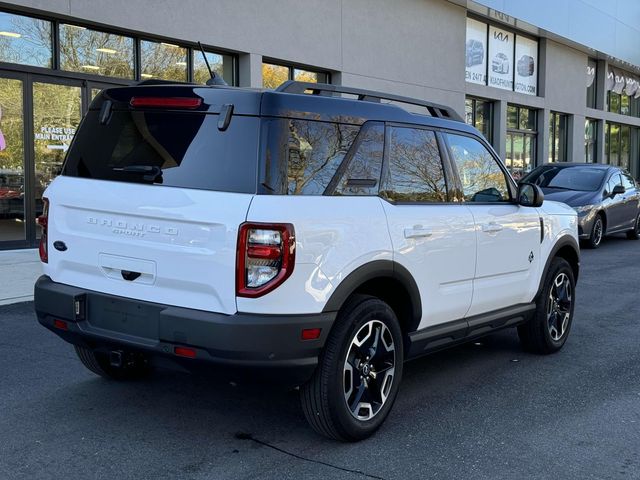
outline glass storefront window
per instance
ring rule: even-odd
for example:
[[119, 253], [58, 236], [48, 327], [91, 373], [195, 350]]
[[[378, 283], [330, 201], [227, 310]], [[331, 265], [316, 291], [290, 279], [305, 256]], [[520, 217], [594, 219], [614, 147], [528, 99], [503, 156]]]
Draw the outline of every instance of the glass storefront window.
[[153, 78], [166, 80], [187, 81], [187, 49], [174, 44], [154, 42], [143, 40], [140, 43], [141, 67], [141, 79], [145, 80]]
[[620, 113], [624, 115], [629, 115], [630, 113], [630, 100], [629, 96], [625, 95], [621, 95], [620, 98]]
[[24, 167], [24, 129], [23, 106], [23, 82], [18, 79], [0, 78], [0, 242], [25, 240], [25, 225], [24, 194], [25, 190]]
[[74, 25], [60, 24], [59, 31], [60, 67], [64, 70], [131, 79], [134, 79], [134, 38], [102, 32]]
[[[233, 57], [230, 55], [219, 54], [205, 51], [206, 58], [215, 74], [221, 77], [230, 85], [234, 85], [234, 74], [233, 76], [234, 66]], [[202, 52], [198, 49], [193, 49], [193, 79], [195, 83], [204, 84], [210, 79], [210, 75], [203, 57]]]
[[537, 119], [537, 112], [534, 110], [514, 105], [507, 105], [507, 127], [505, 164], [517, 181], [534, 168], [535, 164], [537, 133], [535, 130]]
[[284, 66], [277, 65], [265, 63], [264, 62], [262, 67], [263, 85], [264, 88], [273, 89], [277, 88], [281, 84], [289, 79], [289, 68]]
[[33, 118], [34, 140], [35, 178], [35, 189], [31, 194], [35, 200], [36, 216], [40, 215], [42, 211], [42, 194], [51, 181], [60, 173], [66, 152], [75, 134], [81, 118], [81, 87], [41, 82], [33, 82]]
[[315, 83], [329, 83], [329, 74], [325, 72], [315, 71], [280, 65], [268, 63], [263, 63], [262, 69], [263, 83], [263, 88], [275, 89], [284, 82], [288, 80], [292, 80]]
[[609, 112], [618, 113], [620, 113], [620, 95], [612, 91], [608, 92], [608, 108]]
[[30, 17], [0, 12], [0, 61], [5, 62], [49, 68], [52, 68], [52, 22]]
[[554, 112], [552, 112], [550, 117], [549, 130], [549, 162], [567, 162], [567, 131], [568, 115]]
[[630, 127], [623, 124], [620, 128], [620, 145], [619, 166], [629, 171], [630, 165]]
[[585, 119], [585, 162], [590, 163], [596, 163], [597, 135], [598, 128], [597, 125], [597, 120], [589, 119]]
[[493, 103], [482, 99], [468, 97], [465, 100], [465, 121], [480, 131], [491, 144], [492, 142], [492, 127]]

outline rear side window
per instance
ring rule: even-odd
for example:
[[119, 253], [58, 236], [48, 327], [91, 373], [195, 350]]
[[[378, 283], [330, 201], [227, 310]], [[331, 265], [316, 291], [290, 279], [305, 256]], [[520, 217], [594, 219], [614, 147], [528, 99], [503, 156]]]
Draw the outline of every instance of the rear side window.
[[270, 121], [265, 130], [267, 134], [267, 149], [265, 157], [265, 178], [262, 184], [269, 193], [295, 195], [323, 195], [353, 144], [361, 127], [336, 123], [293, 119], [277, 119]]
[[378, 195], [378, 191], [382, 168], [384, 145], [384, 124], [371, 122], [364, 125], [350, 153], [345, 159], [336, 175], [337, 182], [334, 195], [362, 196], [373, 196]]
[[403, 127], [389, 127], [388, 166], [380, 193], [382, 197], [392, 201], [405, 202], [447, 202], [447, 191], [444, 170], [435, 133], [429, 130]]
[[510, 192], [506, 175], [488, 149], [477, 140], [471, 137], [447, 133], [446, 135], [454, 162], [457, 168], [462, 184], [465, 201], [482, 203], [489, 202], [501, 202], [510, 200]]
[[218, 114], [185, 112], [113, 110], [107, 123], [99, 123], [99, 111], [91, 110], [86, 116], [69, 152], [63, 171], [63, 175], [105, 180], [143, 183], [179, 187], [243, 193], [255, 193], [258, 156], [259, 118], [235, 115], [225, 132], [217, 129]]

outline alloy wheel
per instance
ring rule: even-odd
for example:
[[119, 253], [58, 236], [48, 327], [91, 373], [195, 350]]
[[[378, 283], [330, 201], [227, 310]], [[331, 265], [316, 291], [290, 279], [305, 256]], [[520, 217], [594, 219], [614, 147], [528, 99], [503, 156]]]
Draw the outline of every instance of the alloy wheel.
[[565, 333], [569, 324], [571, 314], [572, 300], [571, 282], [567, 274], [561, 271], [555, 278], [550, 290], [547, 311], [548, 330], [551, 337], [554, 341], [559, 341]]
[[598, 217], [595, 222], [593, 229], [593, 244], [597, 246], [601, 243], [603, 235], [603, 224], [601, 218]]
[[362, 421], [370, 420], [379, 412], [386, 402], [392, 387], [394, 379], [396, 359], [396, 352], [392, 334], [385, 324], [378, 320], [370, 320], [361, 327], [353, 337], [349, 346], [344, 364], [343, 375], [343, 388], [344, 398], [351, 415], [355, 418]]

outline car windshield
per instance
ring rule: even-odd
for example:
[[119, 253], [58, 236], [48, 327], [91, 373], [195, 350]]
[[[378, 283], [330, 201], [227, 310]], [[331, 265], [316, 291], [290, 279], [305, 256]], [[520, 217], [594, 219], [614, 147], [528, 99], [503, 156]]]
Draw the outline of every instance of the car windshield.
[[605, 176], [606, 170], [598, 168], [582, 167], [552, 167], [542, 169], [533, 172], [524, 179], [523, 182], [533, 183], [543, 188], [552, 188], [582, 191], [595, 191], [599, 189]]

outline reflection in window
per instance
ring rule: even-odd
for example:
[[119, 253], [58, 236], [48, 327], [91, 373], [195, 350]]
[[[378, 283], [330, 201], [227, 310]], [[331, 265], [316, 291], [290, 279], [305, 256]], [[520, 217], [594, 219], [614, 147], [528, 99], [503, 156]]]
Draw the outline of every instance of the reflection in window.
[[465, 201], [476, 202], [489, 202], [508, 201], [510, 197], [508, 186], [505, 175], [495, 159], [483, 145], [472, 137], [450, 134], [446, 134], [451, 150], [462, 184]]
[[568, 115], [555, 112], [552, 112], [550, 116], [549, 133], [549, 162], [567, 162], [567, 131]]
[[264, 88], [273, 89], [277, 88], [281, 84], [289, 79], [289, 67], [265, 63], [264, 62], [262, 67], [263, 85]]
[[533, 168], [535, 162], [536, 144], [536, 130], [537, 114], [536, 110], [529, 109], [515, 105], [510, 104], [507, 108], [507, 120], [506, 153], [505, 162], [513, 177], [517, 180], [521, 178]]
[[489, 101], [468, 97], [465, 101], [465, 119], [466, 123], [471, 125], [480, 131], [490, 143], [492, 138], [491, 130], [493, 103]]
[[44, 191], [54, 178], [61, 173], [64, 158], [75, 134], [81, 118], [81, 88], [79, 87], [40, 82], [33, 82], [33, 110], [35, 177], [35, 189], [32, 194], [36, 204], [36, 215], [40, 215], [42, 211], [42, 195]]
[[335, 195], [377, 195], [382, 167], [384, 140], [384, 124], [366, 124], [362, 128], [355, 145], [355, 152], [350, 159], [345, 160], [344, 172], [336, 188]]
[[287, 161], [283, 162], [287, 167], [287, 194], [292, 195], [322, 195], [358, 134], [359, 127], [334, 123], [297, 120], [289, 120], [288, 125], [288, 135], [286, 151]]
[[173, 44], [152, 42], [144, 40], [140, 42], [141, 56], [141, 76], [142, 80], [154, 78], [168, 80], [183, 81], [187, 81], [187, 49]]
[[448, 198], [444, 173], [435, 133], [429, 130], [395, 127], [390, 127], [389, 163], [387, 175], [381, 193], [384, 197], [394, 201], [407, 202], [446, 202]]
[[21, 80], [4, 78], [0, 78], [0, 241], [17, 241], [25, 239], [24, 216], [24, 155], [23, 132], [23, 85]]
[[[234, 65], [232, 55], [226, 55], [209, 52], [205, 52], [206, 57], [209, 64], [214, 73], [222, 78], [230, 85], [234, 85], [234, 77], [233, 73]], [[199, 49], [193, 49], [193, 79], [195, 83], [204, 84], [210, 79], [210, 74], [201, 52]]]
[[263, 81], [263, 88], [274, 89], [286, 81], [291, 80], [314, 83], [329, 83], [329, 74], [325, 72], [316, 71], [269, 63], [263, 63], [262, 71]]
[[24, 16], [0, 12], [0, 61], [4, 62], [36, 66], [48, 68], [52, 68], [52, 27], [51, 22]]
[[591, 119], [585, 119], [585, 162], [590, 163], [596, 163], [597, 132], [598, 129], [597, 124], [597, 120]]
[[134, 45], [133, 38], [97, 31], [74, 25], [61, 24], [59, 28], [60, 34], [60, 67], [64, 70], [94, 74], [131, 79], [134, 79]]

